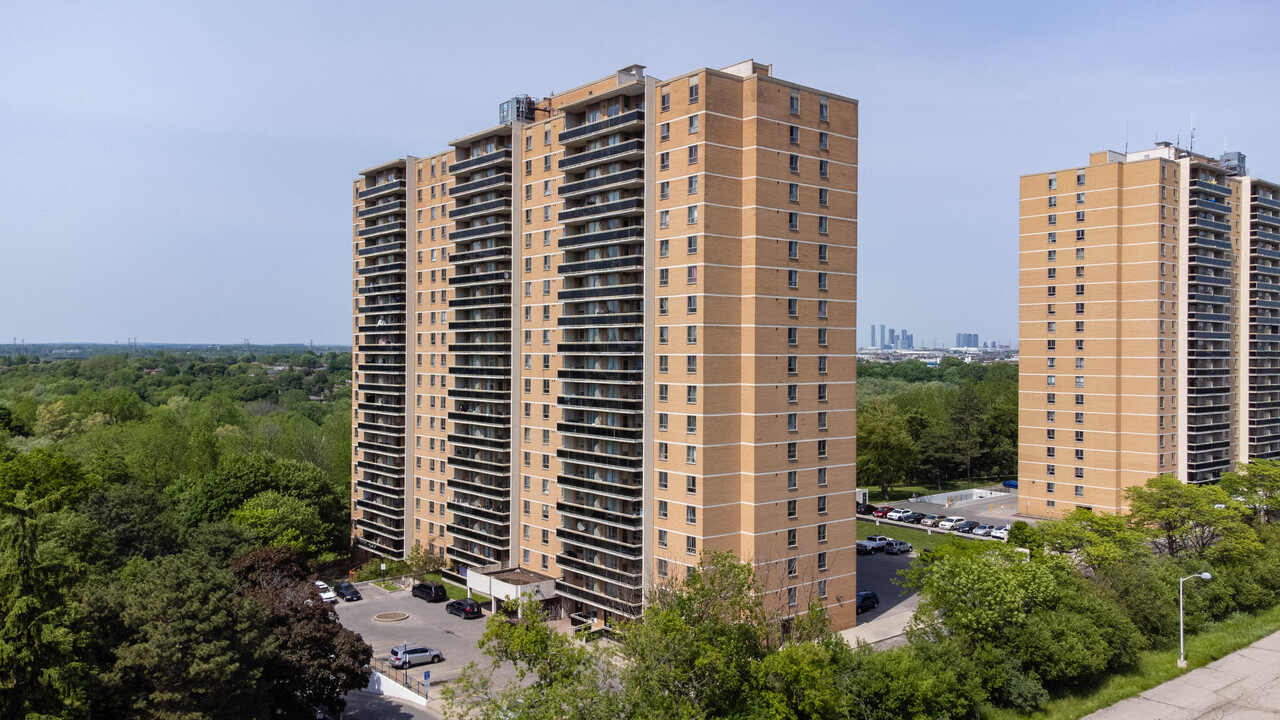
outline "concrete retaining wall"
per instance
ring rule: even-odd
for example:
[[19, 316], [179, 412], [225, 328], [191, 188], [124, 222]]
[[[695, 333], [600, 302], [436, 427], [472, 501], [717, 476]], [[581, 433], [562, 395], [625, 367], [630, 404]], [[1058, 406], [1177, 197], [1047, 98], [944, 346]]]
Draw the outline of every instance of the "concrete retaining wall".
[[380, 672], [373, 670], [366, 691], [372, 693], [396, 698], [425, 708], [427, 703], [426, 698], [406, 688]]

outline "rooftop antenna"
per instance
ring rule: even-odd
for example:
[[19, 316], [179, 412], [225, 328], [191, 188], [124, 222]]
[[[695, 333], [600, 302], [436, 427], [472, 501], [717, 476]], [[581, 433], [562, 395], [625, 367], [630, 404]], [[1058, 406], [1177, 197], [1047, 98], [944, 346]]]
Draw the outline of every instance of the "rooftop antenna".
[[1129, 138], [1129, 122], [1130, 121], [1126, 120], [1126, 126], [1124, 147], [1124, 151], [1126, 155], [1128, 154]]
[[1189, 143], [1188, 152], [1193, 154], [1194, 150], [1194, 133], [1195, 129], [1194, 124], [1194, 116], [1192, 113], [1191, 118], [1191, 125]]

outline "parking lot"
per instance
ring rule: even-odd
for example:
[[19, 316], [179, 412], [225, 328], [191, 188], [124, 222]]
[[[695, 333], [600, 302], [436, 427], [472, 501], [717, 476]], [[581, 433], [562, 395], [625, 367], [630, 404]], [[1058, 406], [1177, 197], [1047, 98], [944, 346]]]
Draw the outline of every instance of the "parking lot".
[[[433, 683], [454, 679], [469, 662], [485, 660], [477, 646], [483, 633], [489, 613], [486, 608], [485, 617], [468, 620], [446, 613], [445, 602], [430, 603], [412, 596], [409, 590], [389, 592], [371, 583], [358, 585], [364, 599], [354, 602], [339, 602], [336, 607], [341, 623], [346, 627], [361, 634], [373, 649], [375, 657], [386, 659], [392, 647], [402, 644], [422, 644], [440, 651], [446, 660], [438, 664], [416, 666], [412, 669], [415, 674], [430, 669]], [[373, 619], [376, 614], [397, 611], [407, 613], [408, 619], [392, 622], [380, 622]], [[498, 673], [497, 681], [503, 682], [511, 675], [509, 666]]]
[[858, 624], [867, 623], [881, 616], [914, 610], [918, 602], [918, 594], [894, 584], [899, 570], [909, 567], [915, 556], [914, 552], [909, 554], [899, 555], [890, 555], [883, 553], [857, 556], [857, 591], [869, 590], [877, 593], [880, 603], [877, 609], [865, 611], [858, 615]]

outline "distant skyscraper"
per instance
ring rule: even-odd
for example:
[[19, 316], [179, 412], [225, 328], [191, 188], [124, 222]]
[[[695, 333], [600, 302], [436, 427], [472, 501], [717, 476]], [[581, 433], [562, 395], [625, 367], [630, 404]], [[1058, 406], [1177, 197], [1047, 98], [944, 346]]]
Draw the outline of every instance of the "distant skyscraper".
[[871, 333], [870, 347], [874, 348], [878, 347], [876, 340], [877, 338], [876, 327], [873, 323], [870, 327]]
[[883, 348], [889, 347], [889, 339], [886, 333], [886, 326], [882, 323], [879, 327], [879, 341], [880, 343], [878, 347]]
[[1185, 483], [1210, 482], [1248, 458], [1280, 458], [1280, 215], [1280, 185], [1246, 175], [1244, 156], [1235, 152], [1216, 160], [1161, 142], [1155, 148], [1132, 153], [1092, 152], [1086, 166], [1024, 176], [1020, 183], [1020, 381], [1019, 512], [1050, 517], [1084, 507], [1110, 513], [1125, 510], [1124, 490], [1161, 473], [1172, 473]]
[[957, 333], [955, 343], [955, 347], [962, 348], [977, 348], [980, 346], [979, 339], [979, 335], [975, 333]]

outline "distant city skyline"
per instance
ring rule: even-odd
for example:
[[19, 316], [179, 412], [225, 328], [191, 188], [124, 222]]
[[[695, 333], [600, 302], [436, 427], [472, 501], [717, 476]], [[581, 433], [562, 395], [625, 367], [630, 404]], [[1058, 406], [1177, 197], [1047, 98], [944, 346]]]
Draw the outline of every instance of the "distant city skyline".
[[[560, 34], [577, 5], [493, 13], [485, 18], [487, 36], [498, 40], [486, 54], [447, 54], [432, 61], [432, 93], [408, 93], [403, 74], [378, 69], [421, 67], [432, 29], [473, 23], [471, 6], [388, 3], [366, 16], [334, 3], [267, 5], [234, 2], [214, 5], [12, 4], [5, 11], [6, 42], [0, 48], [0, 187], [6, 199], [0, 224], [0, 343], [20, 335], [30, 343], [119, 341], [209, 343], [339, 343], [348, 336], [352, 313], [348, 197], [351, 170], [406, 153], [430, 151], [453, 139], [456, 128], [494, 126], [498, 103], [523, 92], [539, 98], [579, 83], [584, 55], [598, 68], [644, 64], [659, 79], [701, 65], [721, 67], [750, 58], [860, 101], [859, 320], [909, 328], [917, 345], [946, 344], [961, 328], [1001, 342], [1017, 337], [1017, 203], [1019, 175], [1078, 163], [1080, 148], [1134, 148], [1163, 140], [1188, 142], [1194, 116], [1196, 149], [1246, 151], [1251, 169], [1266, 177], [1280, 176], [1280, 101], [1256, 89], [1280, 86], [1279, 15], [1270, 4], [1161, 3], [1161, 26], [1207, 28], [1232, 38], [1191, 63], [1168, 62], [1169, 32], [1133, 32], [1120, 42], [1098, 29], [1149, 28], [1149, 7], [1136, 4], [936, 4], [926, 12], [900, 3], [792, 4], [786, 15], [818, 22], [777, 23], [777, 6], [758, 3], [655, 4], [647, 17], [679, 16], [685, 24], [718, 28], [695, 46], [677, 41], [621, 6], [590, 6], [595, 23], [633, 23], [636, 33], [576, 37], [574, 43], [543, 43], [534, 62], [523, 45]], [[1073, 73], [1048, 82], [1034, 61], [1049, 48], [1074, 48]], [[413, 28], [423, 42], [385, 43], [387, 27]], [[378, 111], [388, 102], [413, 122], [378, 123]], [[942, 190], [950, 178], [962, 179], [964, 192]], [[478, 99], [442, 107], [439, 97]], [[1220, 97], [1249, 97], [1248, 103], [1222, 103]], [[1185, 91], [1212, 85], [1213, 96]]]

